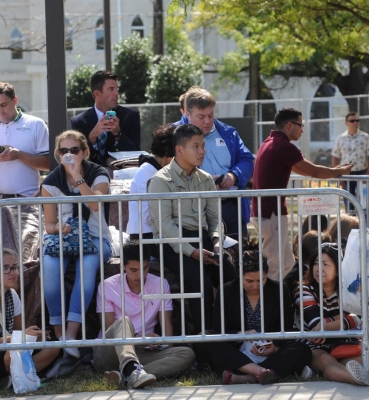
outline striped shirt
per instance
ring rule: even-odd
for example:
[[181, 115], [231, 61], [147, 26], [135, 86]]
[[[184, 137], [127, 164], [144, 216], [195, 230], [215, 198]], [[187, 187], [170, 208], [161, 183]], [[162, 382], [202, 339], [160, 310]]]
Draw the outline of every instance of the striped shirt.
[[[320, 316], [319, 293], [316, 292], [313, 286], [309, 285], [303, 285], [303, 307], [304, 327], [304, 331], [310, 331], [321, 322]], [[323, 317], [324, 319], [323, 324], [329, 322], [334, 321], [333, 317], [339, 315], [339, 300], [338, 293], [334, 292], [330, 297], [326, 297], [323, 291]], [[353, 329], [361, 325], [361, 319], [355, 314], [343, 313], [343, 322], [345, 330]], [[301, 329], [300, 300], [300, 291], [298, 290], [295, 294], [295, 324], [298, 329]], [[325, 345], [313, 345], [309, 342], [310, 348], [325, 348], [330, 347]], [[341, 341], [343, 339], [336, 339]]]
[[[319, 293], [316, 293], [313, 286], [303, 285], [303, 295], [304, 329], [305, 331], [309, 331], [321, 322], [320, 320], [320, 316]], [[330, 297], [326, 297], [323, 291], [323, 316], [324, 320], [323, 324], [329, 322], [334, 321], [333, 317], [339, 315], [339, 298], [337, 292], [334, 292]], [[343, 313], [343, 319], [344, 327], [346, 330], [355, 328], [361, 325], [361, 319], [355, 314], [351, 314]], [[298, 290], [295, 295], [295, 320], [296, 326], [300, 329], [301, 325], [300, 318], [300, 293]]]

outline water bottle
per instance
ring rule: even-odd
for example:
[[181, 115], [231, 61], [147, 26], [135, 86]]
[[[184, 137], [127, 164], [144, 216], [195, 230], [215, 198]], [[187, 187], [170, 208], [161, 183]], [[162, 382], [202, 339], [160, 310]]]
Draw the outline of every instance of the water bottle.
[[67, 153], [63, 155], [63, 163], [69, 165], [74, 164], [75, 161], [74, 158], [71, 153]]

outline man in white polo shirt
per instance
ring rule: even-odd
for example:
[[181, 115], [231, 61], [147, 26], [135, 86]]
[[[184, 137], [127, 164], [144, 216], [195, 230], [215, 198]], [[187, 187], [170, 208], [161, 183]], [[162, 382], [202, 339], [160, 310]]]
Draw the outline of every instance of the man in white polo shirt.
[[27, 114], [22, 113], [21, 109], [17, 107], [18, 99], [15, 93], [15, 89], [11, 84], [0, 82], [0, 172], [1, 176], [0, 183], [0, 198], [29, 197], [37, 195], [39, 187], [40, 170], [49, 170], [49, 135], [47, 126], [41, 119]]

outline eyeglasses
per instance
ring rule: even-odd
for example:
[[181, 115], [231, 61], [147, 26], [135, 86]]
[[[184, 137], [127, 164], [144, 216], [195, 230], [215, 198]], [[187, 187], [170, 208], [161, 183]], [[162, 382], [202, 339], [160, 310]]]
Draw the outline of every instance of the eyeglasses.
[[78, 155], [79, 153], [82, 149], [80, 147], [74, 146], [76, 147], [69, 148], [69, 149], [64, 147], [59, 149], [59, 153], [63, 155], [64, 155], [70, 152], [70, 153], [74, 155]]
[[302, 123], [298, 123], [293, 121], [289, 121], [292, 123], [296, 125], [301, 126], [299, 127], [303, 129], [304, 128], [304, 124]]
[[361, 121], [358, 119], [351, 119], [349, 120], [347, 121], [351, 123], [357, 122], [355, 123], [358, 123]]
[[9, 265], [4, 265], [3, 272], [4, 270], [4, 274], [10, 274], [10, 272], [19, 273], [20, 267], [18, 264], [15, 264], [11, 266]]

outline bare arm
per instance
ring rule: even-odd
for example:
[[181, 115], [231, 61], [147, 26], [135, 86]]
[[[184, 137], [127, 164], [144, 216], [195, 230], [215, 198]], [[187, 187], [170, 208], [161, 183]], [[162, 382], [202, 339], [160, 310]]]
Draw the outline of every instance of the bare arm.
[[161, 327], [162, 334], [166, 336], [173, 336], [172, 314], [172, 310], [166, 310], [165, 312], [164, 310], [165, 318], [165, 327], [166, 331], [165, 332], [163, 331], [162, 320], [162, 311], [159, 311], [158, 315], [160, 327]]
[[[115, 321], [115, 317], [114, 312], [105, 312], [105, 329], [107, 330]], [[100, 326], [102, 326], [102, 313], [98, 313], [99, 318], [100, 322]]]
[[50, 165], [49, 155], [36, 155], [25, 152], [9, 146], [4, 146], [5, 148], [4, 152], [0, 153], [0, 162], [7, 161], [11, 161], [18, 160], [22, 162], [28, 166], [37, 170], [49, 171]]
[[292, 167], [292, 171], [300, 175], [309, 176], [320, 179], [324, 179], [335, 178], [341, 175], [349, 175], [352, 167], [350, 164], [346, 165], [341, 165], [334, 168], [324, 167], [325, 166], [316, 165], [305, 159], [297, 163]]

